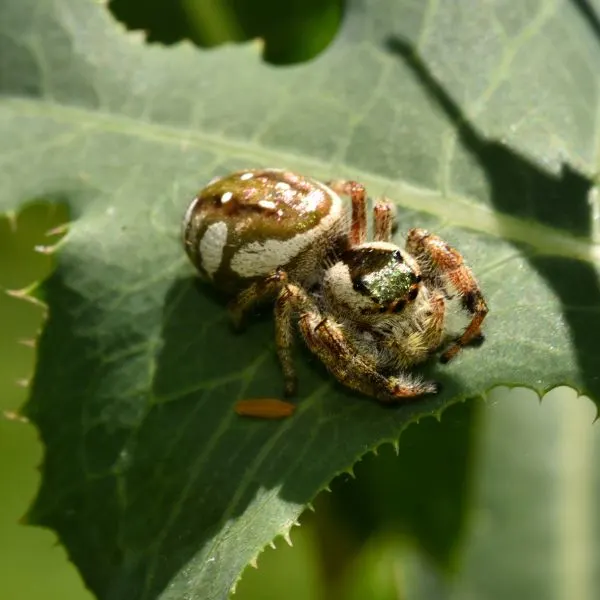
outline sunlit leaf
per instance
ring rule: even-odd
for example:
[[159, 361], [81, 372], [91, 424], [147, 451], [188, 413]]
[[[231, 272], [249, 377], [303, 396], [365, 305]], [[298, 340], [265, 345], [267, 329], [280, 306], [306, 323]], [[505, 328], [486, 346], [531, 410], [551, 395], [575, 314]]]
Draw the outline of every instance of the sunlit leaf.
[[[57, 251], [57, 271], [29, 294], [48, 304], [49, 318], [40, 340], [38, 366], [26, 412], [39, 428], [46, 447], [42, 485], [29, 520], [55, 529], [92, 590], [101, 600], [224, 598], [247, 562], [274, 536], [285, 533], [317, 491], [369, 449], [396, 438], [409, 422], [502, 383], [526, 385], [540, 392], [564, 382], [600, 401], [600, 316], [598, 202], [591, 179], [598, 170], [598, 106], [600, 43], [592, 20], [573, 2], [507, 4], [427, 3], [387, 0], [351, 5], [336, 41], [314, 62], [287, 68], [264, 65], [257, 45], [230, 46], [204, 52], [187, 43], [168, 48], [145, 44], [142, 36], [125, 32], [102, 5], [85, 0], [5, 0], [0, 6], [0, 160], [3, 176], [0, 210], [11, 211], [33, 199], [61, 200], [70, 207], [72, 225]], [[214, 175], [258, 165], [285, 167], [321, 178], [353, 177], [365, 183], [372, 194], [386, 194], [399, 205], [400, 236], [414, 224], [431, 228], [460, 248], [477, 274], [490, 303], [485, 345], [430, 373], [445, 386], [442, 395], [392, 411], [340, 389], [306, 353], [298, 353], [300, 396], [297, 414], [283, 422], [248, 422], [231, 410], [239, 398], [280, 396], [282, 381], [274, 355], [272, 326], [267, 319], [253, 324], [243, 337], [230, 333], [222, 304], [198, 284], [179, 244], [179, 224], [189, 198]]]

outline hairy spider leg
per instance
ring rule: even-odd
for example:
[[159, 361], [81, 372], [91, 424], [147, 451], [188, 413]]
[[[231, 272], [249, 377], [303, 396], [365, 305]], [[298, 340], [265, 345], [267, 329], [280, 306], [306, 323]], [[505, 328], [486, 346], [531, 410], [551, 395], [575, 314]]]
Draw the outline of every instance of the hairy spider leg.
[[433, 349], [438, 349], [443, 339], [446, 308], [446, 302], [443, 292], [435, 292], [430, 299], [427, 313], [417, 328], [405, 335], [397, 336], [388, 336], [383, 340], [384, 346], [391, 350], [397, 360], [397, 364], [402, 368], [408, 369], [413, 366], [426, 360], [431, 354]]
[[425, 273], [432, 274], [438, 274], [447, 278], [461, 295], [463, 307], [472, 315], [471, 321], [460, 336], [442, 355], [440, 360], [445, 363], [451, 360], [465, 346], [482, 338], [481, 327], [483, 321], [488, 312], [488, 308], [477, 282], [472, 272], [464, 263], [462, 255], [439, 237], [424, 230], [416, 228], [408, 231], [406, 246], [407, 251], [413, 255]]
[[351, 246], [362, 244], [366, 241], [367, 229], [367, 222], [366, 211], [367, 197], [365, 187], [358, 182], [345, 180], [334, 180], [326, 183], [326, 185], [339, 195], [345, 195], [350, 197], [352, 205], [351, 229], [349, 235], [349, 241]]
[[438, 348], [441, 344], [444, 332], [444, 322], [446, 311], [446, 304], [444, 294], [438, 291], [430, 300], [430, 305], [431, 315], [427, 322], [424, 335], [425, 343], [428, 348]]
[[374, 237], [375, 241], [392, 242], [392, 233], [394, 221], [394, 210], [392, 205], [389, 200], [381, 198], [376, 201], [374, 207]]
[[[296, 393], [297, 387], [297, 378], [293, 363], [292, 348], [294, 339], [293, 326], [293, 318], [295, 310], [299, 310], [298, 302], [293, 302], [293, 290], [297, 288], [286, 283], [280, 291], [275, 303], [274, 313], [275, 323], [275, 333], [277, 353], [283, 374], [284, 378], [284, 392], [286, 396], [290, 396]], [[284, 281], [287, 282], [287, 275], [283, 273]]]
[[387, 377], [379, 373], [374, 363], [359, 353], [344, 333], [342, 327], [332, 318], [324, 316], [312, 298], [301, 287], [288, 283], [281, 292], [276, 302], [276, 335], [278, 356], [284, 373], [286, 394], [295, 389], [296, 378], [291, 351], [293, 339], [293, 319], [294, 313], [300, 314], [299, 328], [308, 347], [323, 363], [339, 382], [348, 387], [387, 403], [410, 400], [427, 393], [436, 393], [437, 384], [424, 382], [405, 375]]

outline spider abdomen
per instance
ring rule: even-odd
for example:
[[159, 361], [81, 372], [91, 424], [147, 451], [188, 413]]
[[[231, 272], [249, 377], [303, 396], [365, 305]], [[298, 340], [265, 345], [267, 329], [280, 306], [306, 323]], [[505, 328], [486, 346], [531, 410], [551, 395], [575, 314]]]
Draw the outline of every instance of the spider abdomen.
[[241, 290], [253, 281], [265, 277], [279, 267], [284, 268], [292, 279], [305, 278], [326, 249], [334, 242], [335, 238], [343, 235], [342, 202], [338, 195], [323, 183], [288, 171], [275, 169], [240, 171], [212, 181], [194, 198], [186, 213], [183, 224], [184, 246], [189, 257], [200, 273], [218, 288], [231, 293]]

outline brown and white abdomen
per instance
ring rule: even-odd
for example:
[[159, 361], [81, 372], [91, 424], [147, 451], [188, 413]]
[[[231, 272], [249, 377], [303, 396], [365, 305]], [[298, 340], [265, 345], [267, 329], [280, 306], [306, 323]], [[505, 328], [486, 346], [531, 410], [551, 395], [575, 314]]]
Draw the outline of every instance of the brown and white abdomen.
[[187, 254], [202, 276], [214, 283], [217, 288], [232, 293], [244, 288], [252, 281], [267, 276], [278, 267], [286, 269], [292, 278], [308, 279], [315, 265], [343, 232], [343, 210], [341, 198], [325, 185], [317, 181], [286, 171], [274, 169], [262, 169], [237, 172], [212, 181], [193, 199], [186, 212], [183, 223], [183, 240]]

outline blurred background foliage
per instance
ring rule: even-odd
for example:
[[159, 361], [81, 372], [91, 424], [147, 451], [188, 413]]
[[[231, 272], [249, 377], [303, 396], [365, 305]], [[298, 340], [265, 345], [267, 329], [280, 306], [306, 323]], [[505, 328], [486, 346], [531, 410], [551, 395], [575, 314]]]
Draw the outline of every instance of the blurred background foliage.
[[341, 21], [344, 4], [343, 0], [287, 0], [283, 1], [265, 0], [111, 0], [110, 9], [116, 18], [130, 29], [144, 31], [149, 42], [172, 44], [184, 39], [189, 39], [201, 47], [213, 47], [226, 42], [239, 42], [258, 38], [264, 41], [264, 60], [274, 64], [289, 64], [306, 61], [318, 55], [333, 39]]
[[[458, 552], [468, 525], [466, 515], [474, 483], [472, 479], [478, 419], [484, 403], [472, 401], [447, 409], [440, 424], [431, 418], [407, 429], [397, 449], [387, 446], [380, 449], [378, 458], [370, 454], [355, 467], [356, 480], [345, 473], [332, 483], [332, 493], [323, 493], [315, 500], [315, 511], [303, 514], [302, 527], [292, 529], [293, 548], [279, 538], [275, 550], [267, 548], [258, 559], [259, 569], [247, 568], [234, 595], [240, 600], [276, 599], [311, 600], [397, 599], [405, 597], [406, 575], [403, 569], [416, 543], [437, 571], [450, 574], [456, 569]], [[14, 383], [29, 378], [34, 367], [34, 349], [26, 342], [34, 338], [43, 321], [42, 309], [1, 293], [0, 304], [0, 408], [7, 418], [0, 418], [0, 596], [9, 600], [82, 600], [91, 597], [52, 532], [22, 526], [19, 522], [36, 492], [42, 449], [34, 428], [16, 419], [16, 413], [26, 397], [27, 389]], [[172, 44], [186, 38], [205, 48], [257, 38], [264, 40], [264, 60], [279, 66], [313, 59], [333, 40], [343, 17], [344, 2], [337, 0], [111, 0], [108, 8], [128, 29], [144, 31], [149, 43]], [[18, 214], [0, 218], [0, 285], [4, 290], [19, 289], [49, 274], [52, 256], [34, 251], [35, 246], [56, 243], [46, 232], [69, 221], [65, 209], [42, 200]], [[544, 489], [536, 490], [543, 499]]]

